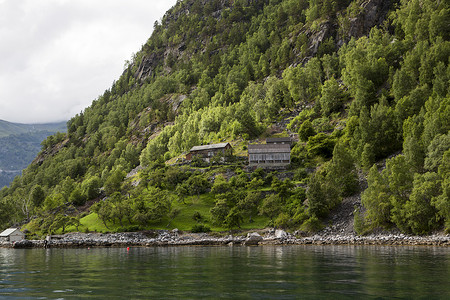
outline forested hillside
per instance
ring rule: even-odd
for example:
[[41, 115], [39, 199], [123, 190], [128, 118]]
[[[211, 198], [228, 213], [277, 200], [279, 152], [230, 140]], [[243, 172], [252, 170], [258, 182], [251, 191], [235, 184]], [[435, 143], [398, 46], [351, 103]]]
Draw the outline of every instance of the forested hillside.
[[[450, 7], [448, 1], [316, 0], [181, 0], [155, 24], [151, 37], [129, 61], [121, 77], [85, 110], [68, 122], [68, 134], [48, 137], [38, 157], [11, 186], [0, 191], [0, 223], [4, 226], [24, 220], [31, 221], [26, 228], [39, 235], [54, 231], [98, 229], [100, 220], [105, 231], [177, 227], [183, 230], [201, 231], [272, 226], [309, 231], [319, 230], [325, 217], [346, 197], [361, 193], [362, 208], [355, 211], [355, 230], [362, 234], [377, 228], [398, 228], [406, 233], [425, 234], [435, 230], [450, 229], [450, 99], [449, 95]], [[265, 170], [247, 171], [245, 158], [248, 143], [275, 136], [290, 136], [297, 141], [292, 148], [290, 169], [279, 172]], [[234, 148], [234, 157], [230, 157], [227, 164], [205, 164], [198, 160], [189, 165], [174, 165], [193, 145], [230, 141]], [[140, 164], [139, 170], [125, 176]], [[367, 188], [361, 183], [367, 178]]]

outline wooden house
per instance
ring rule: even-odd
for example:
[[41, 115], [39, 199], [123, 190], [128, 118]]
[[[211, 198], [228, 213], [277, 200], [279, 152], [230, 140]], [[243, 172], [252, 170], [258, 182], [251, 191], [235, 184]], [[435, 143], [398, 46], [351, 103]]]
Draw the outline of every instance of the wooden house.
[[20, 241], [24, 239], [25, 239], [25, 234], [22, 232], [17, 228], [9, 228], [0, 233], [0, 239], [1, 241], [12, 242]]
[[249, 166], [262, 167], [287, 167], [290, 163], [290, 144], [271, 143], [266, 144], [248, 144], [248, 150]]
[[231, 151], [232, 150], [232, 146], [228, 143], [220, 143], [216, 144], [198, 146], [195, 146], [191, 148], [189, 152], [186, 156], [186, 160], [191, 161], [194, 156], [198, 156], [202, 158], [204, 160], [208, 162], [212, 159], [211, 158], [218, 154], [224, 155], [226, 151], [230, 150]]

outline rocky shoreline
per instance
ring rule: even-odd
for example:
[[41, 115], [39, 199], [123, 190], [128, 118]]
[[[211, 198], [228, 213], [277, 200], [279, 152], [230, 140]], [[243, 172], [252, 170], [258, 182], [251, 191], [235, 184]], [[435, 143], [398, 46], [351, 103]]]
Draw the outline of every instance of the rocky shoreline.
[[378, 234], [363, 236], [358, 236], [353, 234], [343, 235], [316, 234], [316, 235], [302, 237], [297, 234], [293, 234], [280, 230], [268, 230], [264, 232], [252, 232], [242, 235], [232, 235], [220, 236], [212, 234], [200, 233], [182, 233], [177, 230], [168, 231], [166, 230], [159, 231], [124, 233], [110, 233], [106, 234], [96, 233], [69, 233], [64, 235], [54, 236], [48, 241], [44, 240], [25, 240], [13, 243], [7, 242], [0, 242], [0, 247], [7, 248], [75, 248], [98, 247], [127, 247], [131, 246], [140, 247], [169, 246], [223, 246], [227, 245], [231, 246], [236, 245], [250, 246], [263, 245], [400, 245], [417, 245], [450, 247], [450, 234], [437, 234], [426, 236], [410, 236], [402, 234]]

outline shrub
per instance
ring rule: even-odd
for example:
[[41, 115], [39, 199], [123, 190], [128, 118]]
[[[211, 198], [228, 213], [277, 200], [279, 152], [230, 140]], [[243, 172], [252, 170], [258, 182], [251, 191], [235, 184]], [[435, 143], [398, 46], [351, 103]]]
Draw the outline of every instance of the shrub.
[[294, 224], [294, 220], [293, 219], [289, 214], [283, 212], [281, 213], [280, 213], [276, 219], [275, 218], [274, 225], [277, 227], [284, 228], [282, 229], [292, 228]]
[[308, 175], [306, 169], [304, 168], [299, 168], [295, 171], [294, 176], [294, 180], [301, 180], [305, 178], [307, 178]]
[[140, 229], [142, 228], [138, 225], [130, 225], [128, 226], [127, 226], [123, 228], [123, 232], [134, 232], [142, 230]]
[[194, 211], [193, 217], [192, 217], [194, 221], [196, 221], [198, 223], [202, 221], [203, 220], [203, 216], [197, 211], [195, 213]]
[[308, 118], [305, 122], [303, 122], [298, 131], [299, 137], [300, 140], [306, 142], [310, 136], [312, 136], [316, 135], [316, 132], [312, 124]]
[[320, 231], [323, 227], [323, 225], [321, 221], [315, 216], [312, 216], [302, 224], [300, 228], [302, 230], [310, 233]]
[[200, 156], [196, 155], [194, 157], [193, 155], [191, 162], [191, 166], [200, 168], [202, 167], [206, 167], [208, 165]]
[[192, 233], [206, 233], [211, 231], [210, 227], [207, 226], [203, 224], [197, 224], [193, 226], [191, 230]]
[[354, 214], [354, 223], [353, 228], [354, 226], [354, 231], [359, 235], [364, 235], [368, 233], [368, 227], [366, 223], [365, 222], [363, 214], [361, 213], [359, 209], [355, 207]]
[[318, 133], [317, 135], [309, 137], [308, 139], [307, 148], [308, 154], [312, 155], [313, 156], [321, 156], [325, 158], [331, 158], [335, 144], [335, 139], [323, 133]]

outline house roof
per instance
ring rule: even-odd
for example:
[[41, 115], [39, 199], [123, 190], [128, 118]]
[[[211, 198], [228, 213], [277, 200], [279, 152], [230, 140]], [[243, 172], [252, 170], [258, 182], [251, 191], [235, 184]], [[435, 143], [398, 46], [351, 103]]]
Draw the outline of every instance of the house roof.
[[249, 144], [248, 147], [248, 154], [267, 153], [290, 153], [290, 145], [286, 144]]
[[195, 146], [190, 149], [190, 152], [205, 150], [222, 149], [226, 147], [230, 143], [217, 143], [219, 144], [214, 144], [198, 146]]
[[9, 228], [0, 233], [0, 237], [5, 237], [10, 235], [17, 230], [20, 230], [17, 228]]
[[266, 139], [266, 143], [279, 143], [286, 142], [284, 143], [289, 142], [289, 143], [291, 142], [291, 138], [289, 137], [281, 137], [277, 138], [268, 138]]

